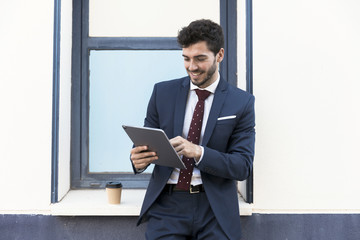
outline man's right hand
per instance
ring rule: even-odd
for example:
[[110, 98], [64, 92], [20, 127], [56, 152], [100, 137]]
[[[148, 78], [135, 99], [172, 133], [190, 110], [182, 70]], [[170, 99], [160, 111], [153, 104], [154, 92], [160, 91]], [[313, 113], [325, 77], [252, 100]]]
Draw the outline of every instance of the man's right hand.
[[135, 168], [138, 169], [143, 169], [145, 168], [155, 160], [159, 159], [158, 158], [158, 155], [157, 157], [156, 152], [148, 151], [147, 152], [148, 148], [147, 146], [137, 146], [139, 147], [134, 147], [131, 151], [131, 157], [130, 157]]

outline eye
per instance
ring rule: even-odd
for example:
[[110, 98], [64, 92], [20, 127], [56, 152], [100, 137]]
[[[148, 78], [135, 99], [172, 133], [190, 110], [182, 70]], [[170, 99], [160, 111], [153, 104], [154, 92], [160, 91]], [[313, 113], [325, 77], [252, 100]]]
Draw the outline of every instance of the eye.
[[197, 61], [201, 62], [206, 61], [207, 58], [205, 57], [200, 57], [196, 58], [197, 60]]

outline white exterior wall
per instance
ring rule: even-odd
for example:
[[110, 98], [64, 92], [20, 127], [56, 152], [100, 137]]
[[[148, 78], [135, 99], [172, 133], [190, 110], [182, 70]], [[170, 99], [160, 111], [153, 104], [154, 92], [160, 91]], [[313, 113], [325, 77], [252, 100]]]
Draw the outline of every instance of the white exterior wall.
[[[360, 114], [358, 104], [360, 96], [357, 92], [360, 87], [360, 46], [359, 15], [360, 3], [351, 0], [341, 1], [310, 0], [300, 1], [276, 1], [253, 0], [254, 26], [254, 93], [256, 97], [256, 119], [257, 123], [256, 156], [254, 164], [254, 197], [253, 212], [269, 213], [276, 212], [296, 213], [311, 212], [359, 212], [360, 193], [356, 190], [359, 180], [360, 158], [357, 149], [360, 136]], [[0, 56], [0, 186], [0, 213], [38, 213], [50, 211], [51, 179], [51, 146], [53, 31], [53, 1], [38, 0], [34, 1], [0, 1], [0, 44], [2, 48]], [[71, 0], [62, 0], [61, 79], [60, 103], [59, 200], [63, 197], [69, 189], [70, 175], [70, 120], [71, 54]], [[244, 88], [245, 74], [244, 69], [244, 18], [240, 14], [244, 13], [244, 1], [238, 1], [239, 55], [239, 87]]]
[[360, 140], [360, 96], [359, 92], [360, 86], [360, 28], [359, 1], [319, 0], [292, 1], [278, 0], [272, 1], [254, 0], [253, 6], [254, 10], [253, 26], [254, 36], [254, 92], [256, 99], [257, 132], [254, 191], [255, 212], [359, 212], [360, 193], [358, 190], [360, 162], [359, 144]]
[[32, 1], [14, 0], [14, 1], [0, 1], [0, 44], [1, 48], [0, 61], [0, 107], [1, 111], [0, 126], [0, 187], [1, 191], [0, 204], [0, 211], [41, 211], [49, 209], [51, 188], [51, 135], [52, 113], [53, 25], [53, 1], [41, 0]]

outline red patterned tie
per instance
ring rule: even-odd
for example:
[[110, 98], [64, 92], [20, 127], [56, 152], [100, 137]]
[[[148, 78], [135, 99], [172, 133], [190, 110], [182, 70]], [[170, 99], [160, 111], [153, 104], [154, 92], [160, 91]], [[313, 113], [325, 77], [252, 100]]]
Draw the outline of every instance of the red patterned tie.
[[[205, 90], [195, 89], [196, 93], [198, 97], [198, 101], [195, 108], [189, 130], [187, 140], [195, 144], [199, 144], [201, 132], [203, 115], [204, 113], [204, 102], [207, 97], [211, 94], [210, 92]], [[190, 189], [190, 184], [193, 170], [195, 162], [193, 158], [188, 158], [183, 156], [182, 162], [183, 161], [187, 169], [180, 169], [179, 179], [176, 187], [181, 189], [188, 190]]]

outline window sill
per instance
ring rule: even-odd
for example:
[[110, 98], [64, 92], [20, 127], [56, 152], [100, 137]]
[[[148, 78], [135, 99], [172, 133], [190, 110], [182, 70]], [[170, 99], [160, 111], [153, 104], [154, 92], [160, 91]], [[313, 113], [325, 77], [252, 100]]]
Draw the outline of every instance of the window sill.
[[[51, 205], [51, 215], [58, 216], [139, 216], [143, 200], [146, 190], [144, 189], [123, 189], [121, 203], [116, 205], [107, 203], [107, 197], [105, 189], [97, 190], [90, 189], [92, 190], [70, 190], [65, 197], [59, 202]], [[240, 216], [248, 216], [252, 215], [252, 205], [245, 202], [243, 198], [239, 197]]]

